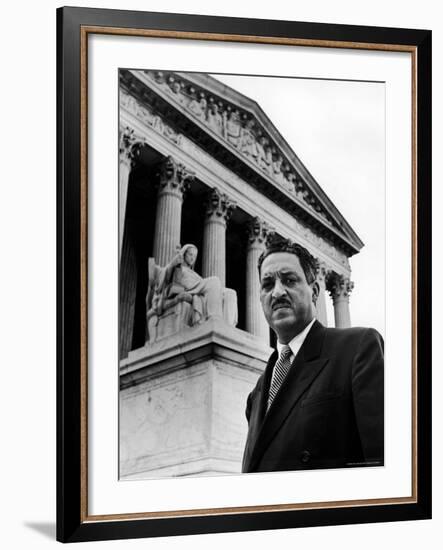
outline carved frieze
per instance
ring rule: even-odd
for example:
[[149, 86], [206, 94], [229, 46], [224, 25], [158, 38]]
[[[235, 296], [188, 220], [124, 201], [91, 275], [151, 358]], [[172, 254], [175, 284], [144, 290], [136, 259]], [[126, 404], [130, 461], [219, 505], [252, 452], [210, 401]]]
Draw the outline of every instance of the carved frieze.
[[318, 250], [325, 253], [328, 256], [347, 268], [350, 267], [346, 256], [335, 247], [313, 231], [311, 228], [294, 218], [293, 225], [296, 233], [303, 237], [306, 241], [314, 246]]
[[149, 126], [158, 133], [162, 135], [175, 144], [180, 146], [183, 138], [182, 134], [175, 131], [169, 124], [165, 123], [161, 117], [152, 110], [141, 104], [131, 95], [121, 90], [120, 97], [120, 105], [137, 117], [140, 121]]

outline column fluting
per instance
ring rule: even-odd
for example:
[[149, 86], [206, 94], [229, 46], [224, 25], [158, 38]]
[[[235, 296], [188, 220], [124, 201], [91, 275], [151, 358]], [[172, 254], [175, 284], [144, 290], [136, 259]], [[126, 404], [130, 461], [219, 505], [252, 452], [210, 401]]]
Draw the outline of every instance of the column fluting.
[[258, 260], [265, 248], [266, 237], [269, 230], [268, 224], [257, 217], [249, 221], [247, 228], [248, 242], [247, 248], [246, 271], [246, 330], [267, 342], [269, 341], [269, 327], [264, 316], [260, 300], [260, 284], [258, 268]]
[[203, 243], [202, 272], [203, 277], [217, 276], [220, 280], [223, 288], [226, 283], [226, 229], [227, 223], [232, 213], [237, 205], [227, 197], [227, 195], [214, 188], [209, 192], [206, 203], [206, 212], [204, 228]]
[[326, 281], [327, 269], [325, 264], [322, 261], [319, 265], [319, 268], [317, 276], [317, 281], [320, 287], [319, 291], [319, 295], [317, 299], [316, 306], [316, 314], [317, 318], [324, 326], [328, 326], [327, 316], [326, 301]]
[[180, 245], [180, 238], [182, 209], [183, 197], [185, 192], [189, 187], [194, 175], [191, 171], [187, 170], [183, 165], [178, 163], [171, 157], [167, 157], [162, 163], [159, 176], [157, 206], [154, 237], [153, 254], [157, 264], [161, 266], [165, 266], [172, 259]]
[[127, 197], [129, 178], [134, 158], [134, 148], [135, 142], [134, 131], [127, 127], [121, 132], [119, 152], [119, 256], [121, 256], [125, 222]]

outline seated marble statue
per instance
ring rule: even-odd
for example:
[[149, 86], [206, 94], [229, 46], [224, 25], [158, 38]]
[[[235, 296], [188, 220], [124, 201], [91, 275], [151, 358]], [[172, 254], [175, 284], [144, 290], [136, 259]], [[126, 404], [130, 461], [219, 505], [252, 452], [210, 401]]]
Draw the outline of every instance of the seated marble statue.
[[173, 307], [182, 303], [191, 305], [179, 321], [184, 325], [191, 326], [197, 325], [209, 318], [217, 317], [223, 319], [230, 325], [235, 325], [237, 321], [237, 303], [235, 290], [223, 289], [219, 277], [212, 277], [204, 278], [194, 271], [194, 267], [198, 252], [197, 246], [188, 243], [180, 249], [168, 265], [161, 267], [155, 264], [154, 259], [150, 259], [149, 264], [147, 304], [148, 340], [153, 341], [157, 336], [157, 326], [162, 316]]

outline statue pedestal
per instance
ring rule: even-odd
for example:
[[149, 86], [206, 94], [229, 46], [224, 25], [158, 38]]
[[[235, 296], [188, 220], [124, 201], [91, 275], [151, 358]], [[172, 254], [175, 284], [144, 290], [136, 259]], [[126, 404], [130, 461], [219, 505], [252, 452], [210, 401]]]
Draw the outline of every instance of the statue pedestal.
[[245, 416], [246, 399], [264, 368], [272, 350], [250, 334], [229, 326], [220, 319], [210, 319], [202, 325], [185, 329], [171, 337], [134, 351], [120, 364], [120, 479], [136, 479], [181, 476], [217, 475], [239, 473], [247, 430], [247, 422]]

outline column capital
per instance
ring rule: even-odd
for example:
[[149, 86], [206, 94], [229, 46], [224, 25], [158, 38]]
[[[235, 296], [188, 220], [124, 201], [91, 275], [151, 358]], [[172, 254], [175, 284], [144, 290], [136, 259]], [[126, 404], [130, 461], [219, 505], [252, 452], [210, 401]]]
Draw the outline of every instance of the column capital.
[[322, 283], [324, 284], [326, 283], [326, 279], [329, 275], [331, 271], [330, 270], [330, 269], [324, 261], [321, 261], [317, 259], [318, 266], [317, 271], [317, 280]]
[[237, 207], [236, 203], [230, 199], [226, 194], [220, 192], [217, 188], [213, 188], [208, 194], [205, 204], [206, 210], [206, 220], [209, 221], [226, 224], [230, 218], [234, 209]]
[[135, 157], [135, 149], [134, 147], [138, 141], [136, 136], [134, 130], [127, 126], [121, 129], [119, 149], [120, 159], [125, 162], [130, 166]]
[[160, 169], [158, 187], [159, 185], [159, 193], [170, 193], [176, 195], [180, 198], [182, 198], [184, 193], [188, 190], [195, 175], [192, 171], [188, 169], [182, 164], [177, 162], [170, 156], [167, 156], [163, 161]]
[[270, 230], [269, 224], [258, 217], [255, 217], [247, 222], [247, 228], [248, 246], [251, 247], [255, 246], [259, 246], [264, 248], [266, 241], [267, 236]]
[[354, 283], [347, 277], [338, 274], [334, 272], [329, 272], [326, 277], [326, 288], [330, 294], [331, 297], [334, 301], [342, 299], [348, 299], [354, 287]]

